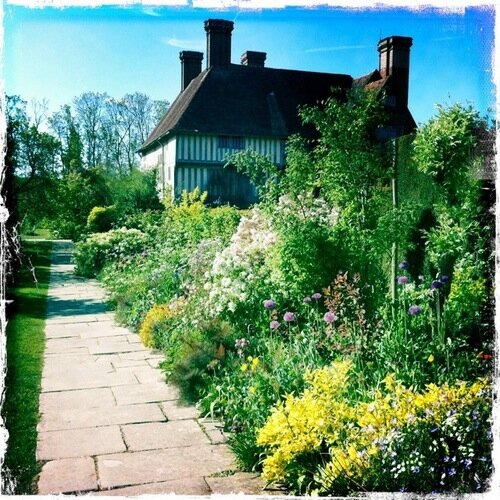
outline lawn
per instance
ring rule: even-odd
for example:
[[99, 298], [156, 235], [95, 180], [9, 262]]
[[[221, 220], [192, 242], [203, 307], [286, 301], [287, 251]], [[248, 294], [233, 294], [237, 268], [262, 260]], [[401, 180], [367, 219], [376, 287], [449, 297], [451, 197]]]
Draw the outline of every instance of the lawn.
[[[43, 241], [23, 241], [22, 265], [17, 276], [15, 289], [10, 292], [14, 301], [9, 315], [7, 329], [7, 372], [5, 381], [6, 395], [2, 413], [9, 436], [3, 470], [2, 493], [25, 494], [33, 494], [33, 480], [39, 471], [36, 459], [37, 425], [39, 416], [38, 412], [44, 347], [44, 327], [48, 284], [50, 272], [50, 255], [52, 243]], [[10, 487], [5, 483], [10, 479], [13, 483]]]

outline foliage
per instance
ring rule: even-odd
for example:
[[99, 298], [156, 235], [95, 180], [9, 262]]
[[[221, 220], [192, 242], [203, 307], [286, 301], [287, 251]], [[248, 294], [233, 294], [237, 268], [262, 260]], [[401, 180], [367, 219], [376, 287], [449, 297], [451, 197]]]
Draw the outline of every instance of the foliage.
[[144, 248], [147, 242], [147, 235], [136, 229], [119, 228], [103, 233], [97, 233], [93, 234], [83, 241], [77, 243], [75, 247], [74, 257], [76, 264], [76, 273], [83, 276], [90, 277], [95, 277], [103, 268], [107, 260], [112, 259], [119, 260], [126, 257], [140, 253]]
[[108, 194], [104, 181], [99, 170], [91, 170], [82, 172], [70, 172], [57, 181], [56, 188], [52, 205], [52, 217], [48, 224], [57, 237], [67, 238], [77, 240], [84, 231], [89, 213], [94, 206], [98, 206], [106, 203]]
[[288, 483], [299, 493], [310, 492], [333, 495], [344, 495], [361, 490], [380, 491], [407, 490], [420, 492], [441, 491], [452, 488], [456, 492], [484, 490], [491, 471], [491, 434], [488, 434], [491, 421], [491, 408], [489, 383], [484, 379], [471, 384], [460, 382], [454, 385], [429, 385], [423, 393], [406, 388], [390, 374], [384, 379], [385, 389], [377, 389], [370, 400], [355, 402], [349, 395], [349, 362], [337, 362], [330, 366], [307, 373], [305, 377], [308, 385], [301, 396], [288, 395], [283, 402], [278, 404], [258, 435], [257, 443], [270, 449], [264, 463], [263, 477], [268, 480]]
[[105, 207], [95, 206], [90, 212], [87, 218], [87, 222], [86, 227], [89, 232], [105, 232], [111, 230], [113, 224], [116, 220], [116, 206], [112, 205], [111, 206]]
[[174, 318], [181, 314], [185, 305], [185, 301], [181, 299], [177, 299], [167, 304], [154, 305], [148, 312], [146, 315], [139, 331], [139, 336], [144, 346], [149, 347], [159, 347], [160, 342], [164, 342], [164, 334], [169, 322]]
[[36, 459], [37, 427], [39, 416], [39, 399], [43, 362], [44, 340], [44, 321], [46, 309], [46, 299], [50, 270], [50, 242], [26, 242], [22, 246], [22, 265], [15, 279], [13, 294], [14, 304], [8, 312], [9, 318], [6, 330], [7, 354], [5, 381], [5, 398], [2, 407], [2, 417], [9, 435], [6, 452], [2, 466], [2, 494], [33, 494], [34, 479], [41, 469]]
[[482, 124], [477, 112], [470, 107], [466, 107], [456, 104], [447, 108], [438, 105], [438, 114], [417, 132], [414, 143], [414, 155], [420, 170], [434, 178], [439, 184], [443, 185], [448, 198], [453, 202], [453, 193], [461, 189], [463, 181], [467, 181], [470, 164], [471, 153], [475, 140], [475, 132]]
[[[491, 302], [491, 250], [488, 245], [491, 221], [481, 204], [478, 185], [464, 169], [459, 182], [444, 184], [421, 167], [422, 156], [413, 149], [411, 136], [389, 148], [378, 143], [381, 107], [373, 94], [355, 93], [302, 112], [303, 117], [319, 131], [312, 142], [293, 137], [287, 147], [287, 168], [279, 169], [264, 158], [249, 152], [238, 154], [230, 161], [258, 182], [262, 203], [245, 213], [229, 207], [207, 208], [202, 192], [183, 193], [179, 201], [165, 199], [163, 211], [132, 212], [122, 218], [124, 227], [140, 229], [146, 237], [142, 251], [106, 252], [104, 261], [88, 267], [104, 266], [101, 276], [121, 321], [141, 331], [141, 338], [164, 351], [166, 378], [180, 386], [184, 398], [198, 401], [202, 412], [222, 419], [241, 467], [257, 471], [263, 463], [268, 478], [286, 482], [293, 491], [344, 494], [365, 488], [378, 490], [405, 488], [417, 491], [447, 491], [455, 486], [462, 491], [484, 488], [490, 468], [488, 458], [476, 461], [466, 454], [487, 457], [490, 443], [486, 436], [490, 412], [484, 379], [492, 370], [493, 328], [487, 312]], [[394, 296], [389, 295], [397, 254], [401, 257]], [[257, 431], [275, 418], [277, 424], [262, 442]], [[397, 201], [394, 207], [389, 179], [397, 170]], [[369, 406], [380, 410], [376, 423], [369, 423]], [[382, 409], [391, 404], [391, 414], [392, 422], [382, 419]], [[170, 307], [182, 301], [182, 313], [171, 314]], [[421, 406], [412, 418], [408, 412], [413, 403]], [[468, 448], [456, 443], [458, 438], [472, 441]], [[443, 402], [443, 411], [433, 408], [436, 401]], [[379, 433], [373, 438], [371, 424]], [[462, 396], [469, 390], [472, 400]]]
[[156, 170], [143, 172], [134, 167], [129, 173], [117, 175], [115, 174], [107, 174], [106, 180], [110, 193], [110, 197], [116, 207], [117, 213], [122, 223], [127, 216], [135, 212], [141, 212], [147, 210], [158, 210], [162, 208], [156, 187]]

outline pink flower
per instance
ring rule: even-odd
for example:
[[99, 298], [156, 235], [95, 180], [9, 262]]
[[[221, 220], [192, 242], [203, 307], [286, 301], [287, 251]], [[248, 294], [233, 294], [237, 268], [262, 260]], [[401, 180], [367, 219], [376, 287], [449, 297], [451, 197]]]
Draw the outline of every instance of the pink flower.
[[295, 314], [292, 312], [286, 312], [283, 318], [285, 322], [291, 322], [295, 321]]
[[280, 324], [278, 321], [274, 320], [270, 322], [270, 326], [271, 330], [277, 330], [279, 328]]
[[322, 295], [319, 293], [314, 293], [312, 296], [313, 299], [318, 300], [320, 299]]
[[337, 318], [337, 317], [334, 312], [330, 311], [329, 311], [325, 313], [324, 318], [323, 318], [326, 323], [333, 323]]

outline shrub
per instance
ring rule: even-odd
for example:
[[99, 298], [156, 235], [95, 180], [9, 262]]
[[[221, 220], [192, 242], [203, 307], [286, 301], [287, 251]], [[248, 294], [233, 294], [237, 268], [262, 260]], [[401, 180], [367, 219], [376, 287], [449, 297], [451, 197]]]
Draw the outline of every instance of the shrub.
[[76, 243], [74, 257], [76, 264], [76, 273], [83, 276], [90, 277], [95, 277], [102, 269], [107, 261], [124, 258], [124, 257], [136, 254], [143, 250], [148, 240], [147, 236], [139, 230], [122, 228], [103, 233], [97, 233], [87, 237], [84, 241]]
[[185, 301], [182, 299], [178, 299], [166, 304], [155, 305], [148, 311], [140, 328], [139, 335], [144, 346], [149, 347], [159, 347], [165, 329], [170, 321], [181, 313], [185, 305]]
[[385, 390], [379, 388], [368, 401], [356, 401], [351, 395], [354, 388], [349, 382], [350, 364], [344, 361], [306, 374], [308, 385], [301, 396], [288, 395], [283, 402], [278, 403], [263, 428], [259, 431], [257, 443], [267, 449], [268, 455], [264, 460], [263, 477], [269, 481], [286, 482], [294, 491], [332, 495], [345, 495], [358, 491], [391, 491], [399, 489], [423, 492], [452, 490], [458, 492], [484, 490], [491, 472], [491, 407], [489, 383], [483, 378], [473, 383], [459, 382], [453, 385], [430, 385], [421, 393], [405, 387], [390, 375], [385, 378]]
[[113, 205], [106, 207], [95, 206], [90, 212], [87, 219], [87, 230], [91, 232], [105, 232], [111, 230], [112, 227], [117, 218], [117, 214], [116, 207]]

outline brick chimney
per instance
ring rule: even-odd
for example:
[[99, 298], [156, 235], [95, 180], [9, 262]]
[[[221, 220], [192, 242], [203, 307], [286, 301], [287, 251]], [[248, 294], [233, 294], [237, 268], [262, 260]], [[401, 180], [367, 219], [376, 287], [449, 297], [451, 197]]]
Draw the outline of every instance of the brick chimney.
[[225, 20], [215, 19], [208, 19], [204, 24], [207, 35], [207, 68], [214, 66], [228, 67], [231, 63], [231, 33], [233, 29], [233, 22]]
[[264, 67], [267, 55], [265, 52], [247, 51], [241, 55], [241, 64], [243, 65], [257, 67]]
[[390, 76], [392, 77], [391, 89], [396, 99], [396, 105], [399, 109], [407, 107], [408, 103], [409, 72], [410, 54], [410, 48], [412, 45], [412, 37], [392, 36], [380, 40], [378, 44], [379, 60], [379, 69], [380, 73], [383, 78]]
[[185, 89], [193, 79], [201, 73], [201, 68], [203, 56], [203, 53], [199, 52], [189, 51], [182, 51], [179, 55], [181, 62], [181, 92]]

